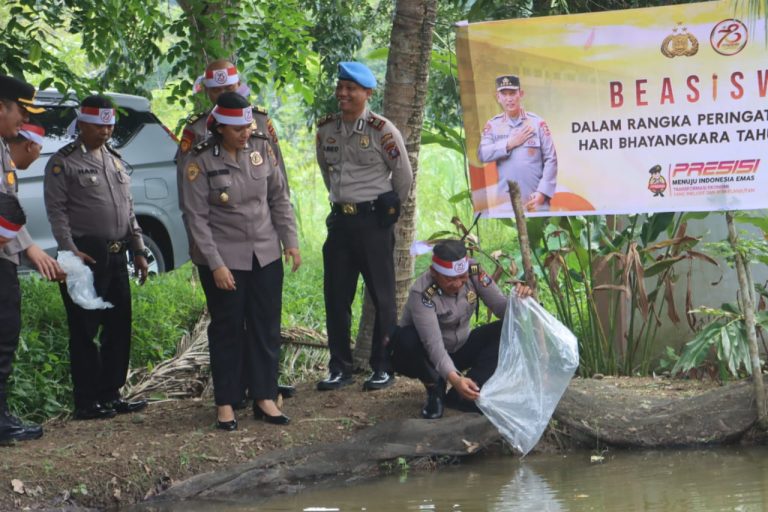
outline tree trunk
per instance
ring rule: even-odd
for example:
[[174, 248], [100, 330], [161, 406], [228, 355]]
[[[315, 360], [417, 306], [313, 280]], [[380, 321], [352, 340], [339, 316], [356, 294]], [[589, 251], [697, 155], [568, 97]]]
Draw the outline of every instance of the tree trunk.
[[756, 324], [753, 289], [750, 285], [752, 281], [748, 265], [738, 247], [738, 237], [733, 220], [733, 213], [727, 210], [726, 215], [729, 243], [734, 251], [734, 256], [739, 286], [741, 293], [741, 302], [747, 336], [750, 357], [758, 426], [764, 430], [768, 430], [768, 416], [766, 412], [766, 397], [762, 375], [756, 331]]
[[[394, 258], [395, 262], [397, 312], [401, 310], [406, 300], [414, 269], [414, 262], [409, 250], [415, 235], [416, 188], [418, 168], [418, 160], [425, 103], [427, 95], [432, 46], [432, 39], [437, 9], [437, 0], [398, 0], [390, 40], [384, 99], [384, 116], [393, 122], [403, 135], [414, 175], [414, 183], [407, 201], [402, 206], [400, 219], [395, 227], [396, 242]], [[355, 367], [366, 367], [370, 352], [374, 320], [374, 308], [366, 292], [354, 353]]]

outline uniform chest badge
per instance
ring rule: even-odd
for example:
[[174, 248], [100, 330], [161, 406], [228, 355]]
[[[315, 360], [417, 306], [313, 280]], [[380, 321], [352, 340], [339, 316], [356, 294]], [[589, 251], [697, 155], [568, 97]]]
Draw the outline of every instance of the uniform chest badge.
[[364, 149], [367, 149], [370, 145], [370, 139], [368, 135], [361, 135], [360, 140], [360, 147]]
[[55, 176], [56, 176], [60, 175], [63, 169], [62, 168], [60, 165], [53, 165], [51, 169], [51, 173]]
[[6, 173], [6, 178], [7, 184], [11, 186], [15, 185], [16, 181], [16, 173], [13, 171], [11, 171]]
[[189, 181], [193, 181], [197, 178], [200, 173], [200, 168], [197, 164], [193, 162], [188, 165], [187, 170], [187, 177]]
[[228, 202], [230, 198], [227, 192], [221, 192], [219, 196], [219, 199], [221, 203], [226, 203]]
[[267, 145], [267, 154], [270, 161], [273, 167], [276, 167], [278, 164], [277, 157], [274, 151], [270, 145]]
[[336, 139], [332, 137], [328, 137], [326, 140], [327, 143], [330, 144], [334, 144], [336, 143]]
[[264, 160], [260, 153], [257, 151], [253, 151], [250, 155], [250, 159], [251, 163], [255, 166], [258, 166], [262, 164]]
[[474, 291], [470, 290], [467, 294], [466, 299], [467, 297], [467, 301], [471, 304], [473, 304], [477, 302], [477, 295]]
[[89, 179], [91, 183], [96, 183], [97, 179], [97, 177], [92, 175]]

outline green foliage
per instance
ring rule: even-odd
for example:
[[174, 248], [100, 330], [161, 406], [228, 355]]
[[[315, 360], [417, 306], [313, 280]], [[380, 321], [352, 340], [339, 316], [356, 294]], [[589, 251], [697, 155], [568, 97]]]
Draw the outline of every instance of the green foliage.
[[[695, 368], [700, 368], [707, 360], [714, 359], [718, 367], [720, 378], [725, 381], [731, 376], [738, 378], [745, 374], [751, 375], [752, 371], [748, 346], [748, 339], [745, 327], [744, 317], [736, 304], [723, 304], [721, 309], [699, 308], [693, 312], [715, 317], [713, 321], [697, 333], [695, 337], [685, 345], [680, 356], [671, 370], [671, 374], [686, 373]], [[758, 329], [768, 329], [768, 313], [759, 311], [756, 315], [756, 322]]]
[[[45, 281], [33, 274], [22, 278], [22, 332], [14, 364], [10, 387], [10, 401], [12, 409], [28, 419], [40, 421], [68, 412], [71, 405], [71, 385], [69, 371], [68, 332], [65, 313], [58, 286]], [[192, 278], [192, 265], [188, 264], [172, 272], [156, 276], [141, 287], [132, 283], [133, 314], [132, 365], [150, 367], [173, 354], [177, 343], [182, 334], [193, 327], [203, 308], [204, 301], [202, 291]]]

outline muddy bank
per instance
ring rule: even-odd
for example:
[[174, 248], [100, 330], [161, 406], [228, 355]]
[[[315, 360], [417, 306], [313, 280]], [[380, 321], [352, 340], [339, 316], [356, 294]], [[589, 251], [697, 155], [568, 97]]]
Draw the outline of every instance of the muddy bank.
[[[77, 422], [60, 420], [47, 423], [43, 439], [0, 448], [0, 510], [72, 506], [102, 508], [122, 507], [145, 500], [212, 499], [223, 497], [251, 499], [292, 492], [340, 476], [344, 479], [373, 476], [386, 471], [398, 457], [462, 457], [477, 453], [500, 439], [494, 428], [482, 416], [449, 411], [444, 419], [430, 422], [417, 418], [425, 394], [420, 383], [400, 377], [395, 386], [376, 393], [361, 393], [360, 382], [336, 393], [317, 393], [313, 383], [298, 384], [298, 395], [284, 403], [284, 412], [293, 418], [290, 425], [281, 427], [254, 420], [242, 410], [239, 415], [240, 429], [232, 434], [214, 430], [215, 409], [208, 400], [179, 400], [152, 404], [144, 413], [102, 421]], [[600, 446], [665, 446], [739, 441], [754, 421], [748, 382], [721, 387], [709, 382], [656, 379], [574, 379], [556, 412], [556, 421], [536, 449], [569, 449], [572, 438], [591, 449]]]

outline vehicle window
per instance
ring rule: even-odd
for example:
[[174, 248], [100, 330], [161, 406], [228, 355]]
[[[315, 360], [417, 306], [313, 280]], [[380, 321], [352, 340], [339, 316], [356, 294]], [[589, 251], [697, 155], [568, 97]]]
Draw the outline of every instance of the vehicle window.
[[[46, 131], [46, 137], [52, 143], [49, 148], [47, 144], [43, 151], [46, 153], [54, 151], [74, 138], [67, 133], [76, 116], [75, 111], [72, 107], [53, 107], [40, 114], [36, 114], [32, 116], [33, 121], [43, 126]], [[144, 124], [154, 124], [158, 122], [152, 113], [148, 112], [118, 107], [117, 120], [112, 137], [109, 142], [112, 147], [119, 148], [127, 143]]]

